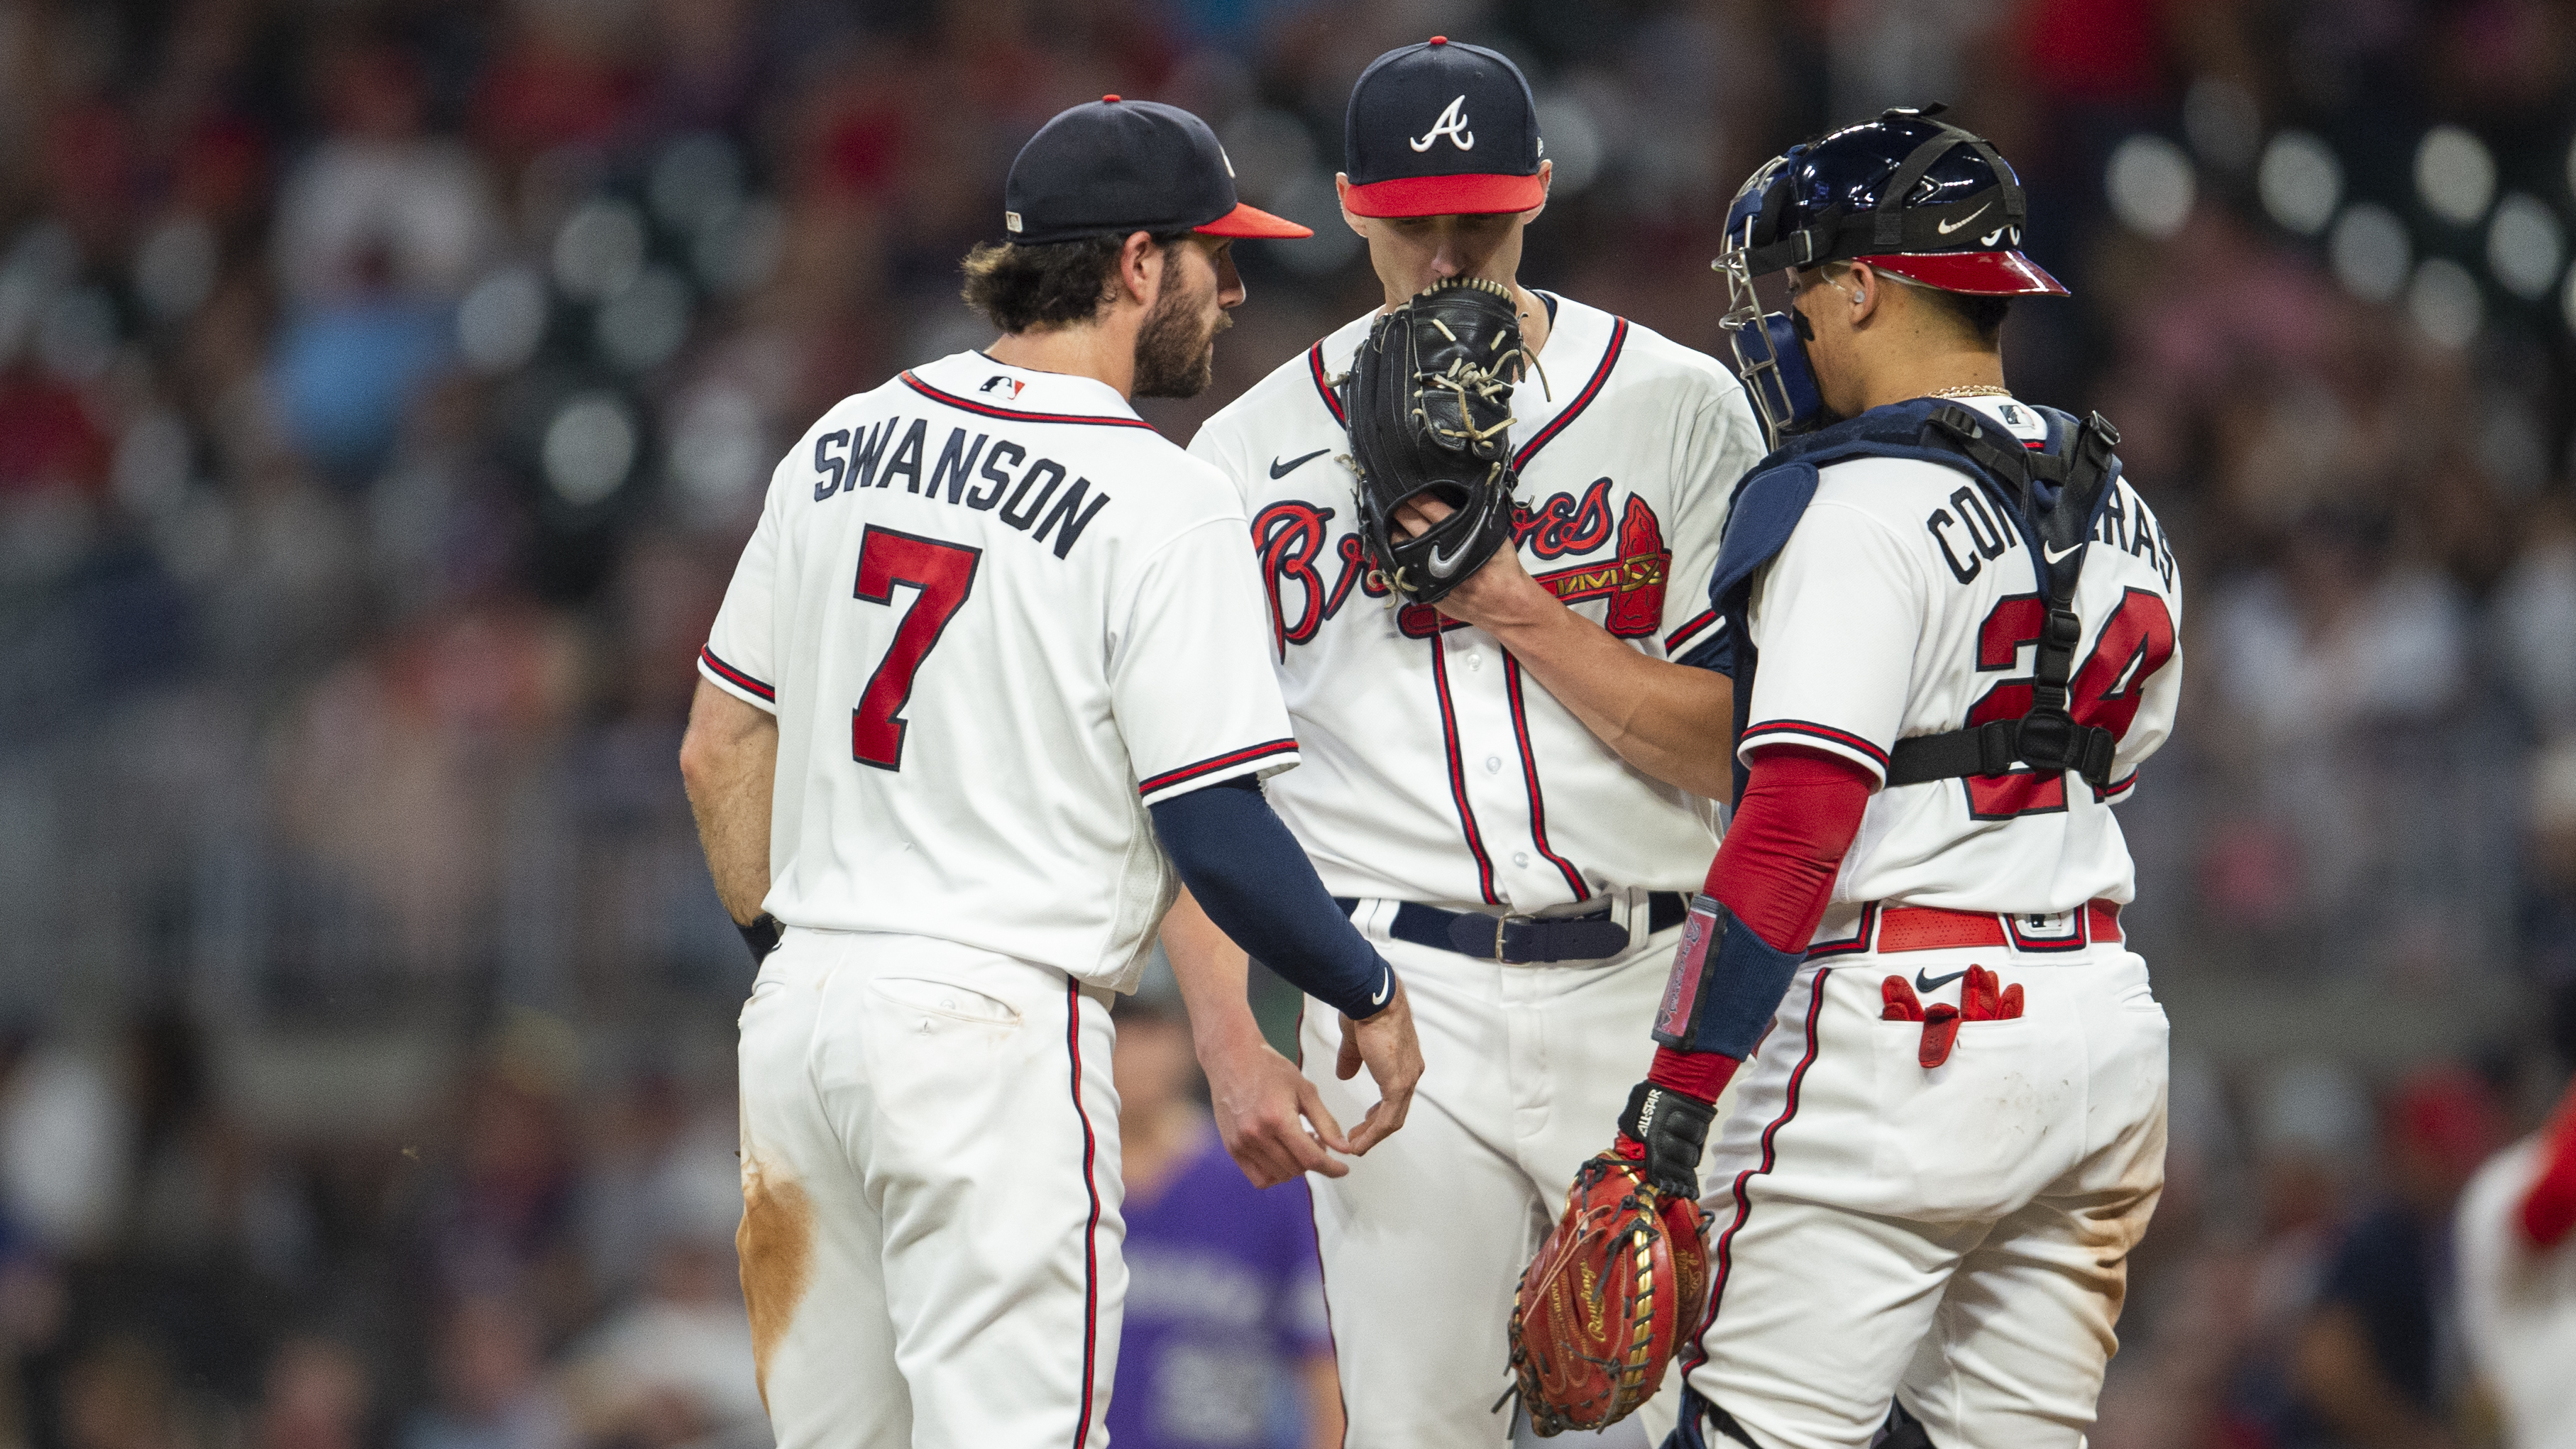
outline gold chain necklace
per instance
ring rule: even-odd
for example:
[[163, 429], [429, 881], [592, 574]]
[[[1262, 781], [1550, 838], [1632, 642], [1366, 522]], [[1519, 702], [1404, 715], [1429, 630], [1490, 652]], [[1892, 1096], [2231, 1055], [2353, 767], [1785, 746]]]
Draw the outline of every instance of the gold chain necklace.
[[1966, 398], [1984, 396], [2011, 396], [2010, 388], [1993, 385], [1954, 385], [1933, 390], [1928, 396], [1947, 398]]

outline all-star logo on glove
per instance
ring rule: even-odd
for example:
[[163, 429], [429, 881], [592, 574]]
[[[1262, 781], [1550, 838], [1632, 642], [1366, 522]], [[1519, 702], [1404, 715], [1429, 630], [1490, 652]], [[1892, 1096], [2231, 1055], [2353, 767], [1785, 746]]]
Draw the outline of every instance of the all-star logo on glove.
[[1645, 1174], [1650, 1184], [1667, 1195], [1694, 1200], [1699, 1196], [1698, 1169], [1715, 1106], [1648, 1082], [1639, 1082], [1634, 1088], [1620, 1120], [1620, 1134], [1643, 1146]]

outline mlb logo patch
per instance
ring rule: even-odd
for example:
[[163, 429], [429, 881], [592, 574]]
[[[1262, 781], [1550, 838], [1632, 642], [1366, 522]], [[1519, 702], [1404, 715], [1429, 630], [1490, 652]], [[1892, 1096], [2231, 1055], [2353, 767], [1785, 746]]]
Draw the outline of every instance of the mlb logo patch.
[[1015, 400], [1024, 388], [1024, 382], [1005, 375], [996, 374], [979, 387], [978, 392], [989, 395], [996, 395]]

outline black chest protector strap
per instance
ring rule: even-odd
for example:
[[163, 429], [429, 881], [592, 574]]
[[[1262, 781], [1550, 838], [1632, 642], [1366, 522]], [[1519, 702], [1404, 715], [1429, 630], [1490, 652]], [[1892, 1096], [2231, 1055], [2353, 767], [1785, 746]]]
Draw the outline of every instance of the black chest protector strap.
[[2032, 705], [2023, 716], [1895, 742], [1885, 782], [1894, 787], [1958, 777], [2002, 775], [2021, 762], [2040, 772], [2074, 771], [2097, 791], [2109, 785], [2118, 737], [2109, 730], [2075, 722], [2069, 708], [2069, 686], [2084, 628], [2074, 606], [2077, 584], [2105, 491], [2116, 470], [2117, 431], [2097, 413], [2089, 416], [2063, 453], [2026, 448], [2019, 439], [1971, 409], [1951, 406], [1930, 414], [1924, 436], [1945, 441], [2019, 495], [2006, 501], [2022, 525], [2044, 588], [2047, 609], [2036, 651]]

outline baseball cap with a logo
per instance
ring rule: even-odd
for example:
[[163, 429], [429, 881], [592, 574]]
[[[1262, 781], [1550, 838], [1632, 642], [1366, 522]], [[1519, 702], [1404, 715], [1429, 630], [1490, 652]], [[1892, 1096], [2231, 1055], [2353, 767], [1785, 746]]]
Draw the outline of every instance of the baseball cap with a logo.
[[1360, 216], [1387, 217], [1514, 212], [1538, 206], [1546, 196], [1538, 176], [1543, 150], [1529, 85], [1513, 62], [1491, 50], [1434, 36], [1428, 42], [1388, 51], [1364, 69], [1350, 96], [1346, 118], [1346, 173], [1350, 181], [1349, 209]]
[[1017, 155], [1006, 180], [1004, 225], [1011, 242], [1036, 245], [1144, 231], [1157, 234], [1189, 230], [1217, 237], [1310, 237], [1311, 229], [1238, 202], [1231, 164], [1208, 125], [1187, 111], [1163, 103], [1124, 100], [1115, 94], [1061, 112], [1037, 132]]

